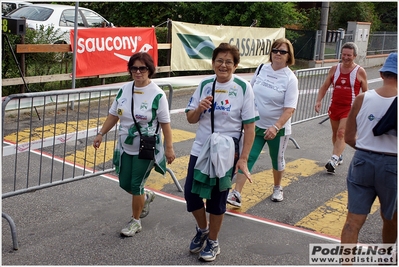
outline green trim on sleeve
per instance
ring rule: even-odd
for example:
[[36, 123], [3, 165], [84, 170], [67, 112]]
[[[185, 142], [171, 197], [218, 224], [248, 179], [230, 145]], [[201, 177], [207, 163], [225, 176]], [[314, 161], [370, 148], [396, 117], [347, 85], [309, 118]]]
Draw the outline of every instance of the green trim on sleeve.
[[[245, 120], [242, 121], [243, 124], [247, 124], [255, 122], [257, 120], [256, 117], [251, 119]], [[259, 120], [259, 117], [258, 118]]]
[[247, 84], [243, 81], [242, 80], [235, 77], [234, 80], [234, 82], [238, 84], [243, 90], [243, 95], [245, 95], [247, 88]]
[[205, 86], [209, 83], [214, 83], [212, 82], [216, 79], [213, 77], [208, 79], [207, 79], [203, 81], [200, 85], [200, 96], [202, 95], [202, 91]]
[[119, 99], [121, 96], [123, 92], [122, 88], [120, 88], [117, 94], [116, 99], [116, 100], [120, 100]]

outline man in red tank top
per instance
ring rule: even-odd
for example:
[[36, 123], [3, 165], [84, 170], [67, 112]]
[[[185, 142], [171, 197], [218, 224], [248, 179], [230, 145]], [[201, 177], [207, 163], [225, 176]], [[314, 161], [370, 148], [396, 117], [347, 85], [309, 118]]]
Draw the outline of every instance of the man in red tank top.
[[331, 68], [325, 81], [319, 90], [315, 106], [315, 110], [317, 113], [320, 111], [322, 103], [321, 102], [330, 86], [332, 85], [332, 96], [328, 112], [332, 130], [332, 139], [333, 147], [332, 156], [325, 166], [327, 173], [334, 174], [337, 166], [343, 163], [342, 154], [346, 146], [344, 138], [346, 121], [353, 102], [356, 96], [360, 93], [361, 88], [363, 93], [368, 90], [367, 79], [367, 75], [365, 70], [354, 62], [358, 49], [356, 44], [352, 42], [348, 42], [343, 45], [341, 49], [341, 63]]

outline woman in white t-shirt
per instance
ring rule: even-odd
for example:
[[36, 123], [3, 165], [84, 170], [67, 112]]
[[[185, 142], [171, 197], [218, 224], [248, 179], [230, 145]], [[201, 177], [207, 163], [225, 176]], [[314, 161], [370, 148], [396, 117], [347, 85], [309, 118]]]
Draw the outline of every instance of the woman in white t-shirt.
[[[299, 94], [297, 78], [288, 66], [295, 65], [294, 50], [292, 44], [287, 38], [279, 38], [272, 44], [270, 56], [270, 63], [258, 66], [254, 75], [250, 82], [254, 90], [256, 107], [259, 113], [260, 120], [256, 121], [255, 138], [248, 160], [248, 168], [251, 172], [253, 166], [257, 160], [265, 144], [268, 143], [269, 153], [272, 161], [274, 184], [271, 200], [275, 202], [279, 202], [283, 200], [283, 190], [281, 183], [285, 166], [285, 160], [284, 155], [291, 133], [291, 117], [296, 108]], [[241, 206], [241, 192], [246, 181], [246, 176], [239, 172], [237, 176], [235, 188], [229, 194], [227, 202], [232, 205], [239, 207]]]
[[[192, 213], [197, 223], [196, 233], [189, 246], [190, 253], [199, 253], [199, 259], [205, 261], [213, 261], [220, 252], [218, 236], [226, 209], [226, 201], [229, 190], [233, 173], [238, 169], [242, 170], [246, 175], [250, 176], [247, 166], [247, 159], [254, 137], [255, 121], [257, 117], [254, 101], [254, 96], [251, 85], [245, 80], [234, 74], [240, 60], [239, 50], [234, 46], [227, 43], [221, 43], [212, 53], [212, 66], [215, 74], [202, 80], [190, 100], [185, 111], [189, 123], [199, 123], [196, 135], [191, 151], [184, 193], [187, 205], [187, 211]], [[224, 167], [215, 165], [226, 163], [231, 158], [231, 170], [222, 176], [211, 177], [211, 173], [207, 174], [203, 169], [197, 169], [196, 163], [201, 161], [201, 155], [207, 148], [208, 140], [222, 136], [231, 143], [233, 149], [228, 148], [217, 153], [210, 153], [206, 156], [212, 159], [212, 166], [220, 170]], [[211, 182], [201, 187], [197, 179], [199, 172], [204, 173], [205, 181]], [[217, 159], [213, 160], [212, 154], [219, 154]], [[209, 197], [204, 197], [201, 193], [207, 191]], [[214, 126], [212, 130], [212, 112], [214, 116]], [[237, 140], [241, 140], [241, 149], [239, 149]], [[206, 198], [206, 208], [202, 199]], [[239, 157], [235, 152], [241, 150]], [[209, 212], [209, 220], [205, 214]], [[232, 142], [234, 137], [237, 142]], [[234, 160], [237, 160], [234, 168]], [[226, 160], [224, 163], [219, 161]]]
[[[94, 149], [98, 149], [102, 141], [102, 137], [119, 122], [118, 133], [118, 143], [114, 155], [114, 164], [119, 177], [119, 183], [121, 188], [132, 195], [132, 215], [130, 220], [126, 227], [121, 230], [121, 234], [125, 236], [132, 236], [136, 233], [142, 230], [141, 222], [140, 218], [147, 216], [149, 212], [149, 204], [155, 199], [155, 192], [144, 189], [145, 183], [153, 167], [160, 173], [165, 174], [166, 170], [165, 156], [168, 164], [172, 163], [175, 158], [172, 141], [172, 133], [170, 123], [170, 117], [169, 108], [165, 93], [160, 87], [150, 80], [155, 72], [155, 66], [153, 60], [149, 54], [140, 52], [132, 55], [127, 65], [128, 70], [134, 81], [127, 83], [120, 88], [114, 101], [109, 111], [109, 114], [100, 131], [95, 138], [93, 142]], [[133, 110], [135, 120], [140, 128], [141, 134], [145, 136], [152, 136], [157, 135], [156, 152], [154, 152], [155, 160], [138, 158], [139, 153], [140, 135], [132, 115]], [[161, 127], [164, 137], [165, 147], [163, 147], [159, 132]]]

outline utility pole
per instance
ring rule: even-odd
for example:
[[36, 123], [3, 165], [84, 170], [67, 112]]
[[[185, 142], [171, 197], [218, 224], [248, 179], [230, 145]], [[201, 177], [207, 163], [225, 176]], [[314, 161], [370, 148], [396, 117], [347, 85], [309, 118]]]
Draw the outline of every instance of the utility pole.
[[320, 58], [322, 61], [322, 66], [324, 66], [324, 58], [326, 42], [327, 28], [328, 24], [329, 6], [329, 2], [322, 2], [321, 17], [320, 29], [322, 32], [321, 41], [320, 54]]

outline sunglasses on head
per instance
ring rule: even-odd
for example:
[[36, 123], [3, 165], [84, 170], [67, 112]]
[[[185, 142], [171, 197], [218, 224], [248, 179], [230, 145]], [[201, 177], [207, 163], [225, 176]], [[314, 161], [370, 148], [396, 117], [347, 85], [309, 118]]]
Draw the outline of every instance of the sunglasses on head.
[[272, 53], [276, 54], [281, 53], [279, 54], [284, 55], [288, 53], [288, 51], [275, 49], [272, 49]]
[[139, 66], [141, 67], [132, 66], [131, 69], [132, 72], [135, 73], [136, 73], [138, 69], [140, 73], [146, 73], [144, 72], [148, 71], [148, 67], [146, 66]]

